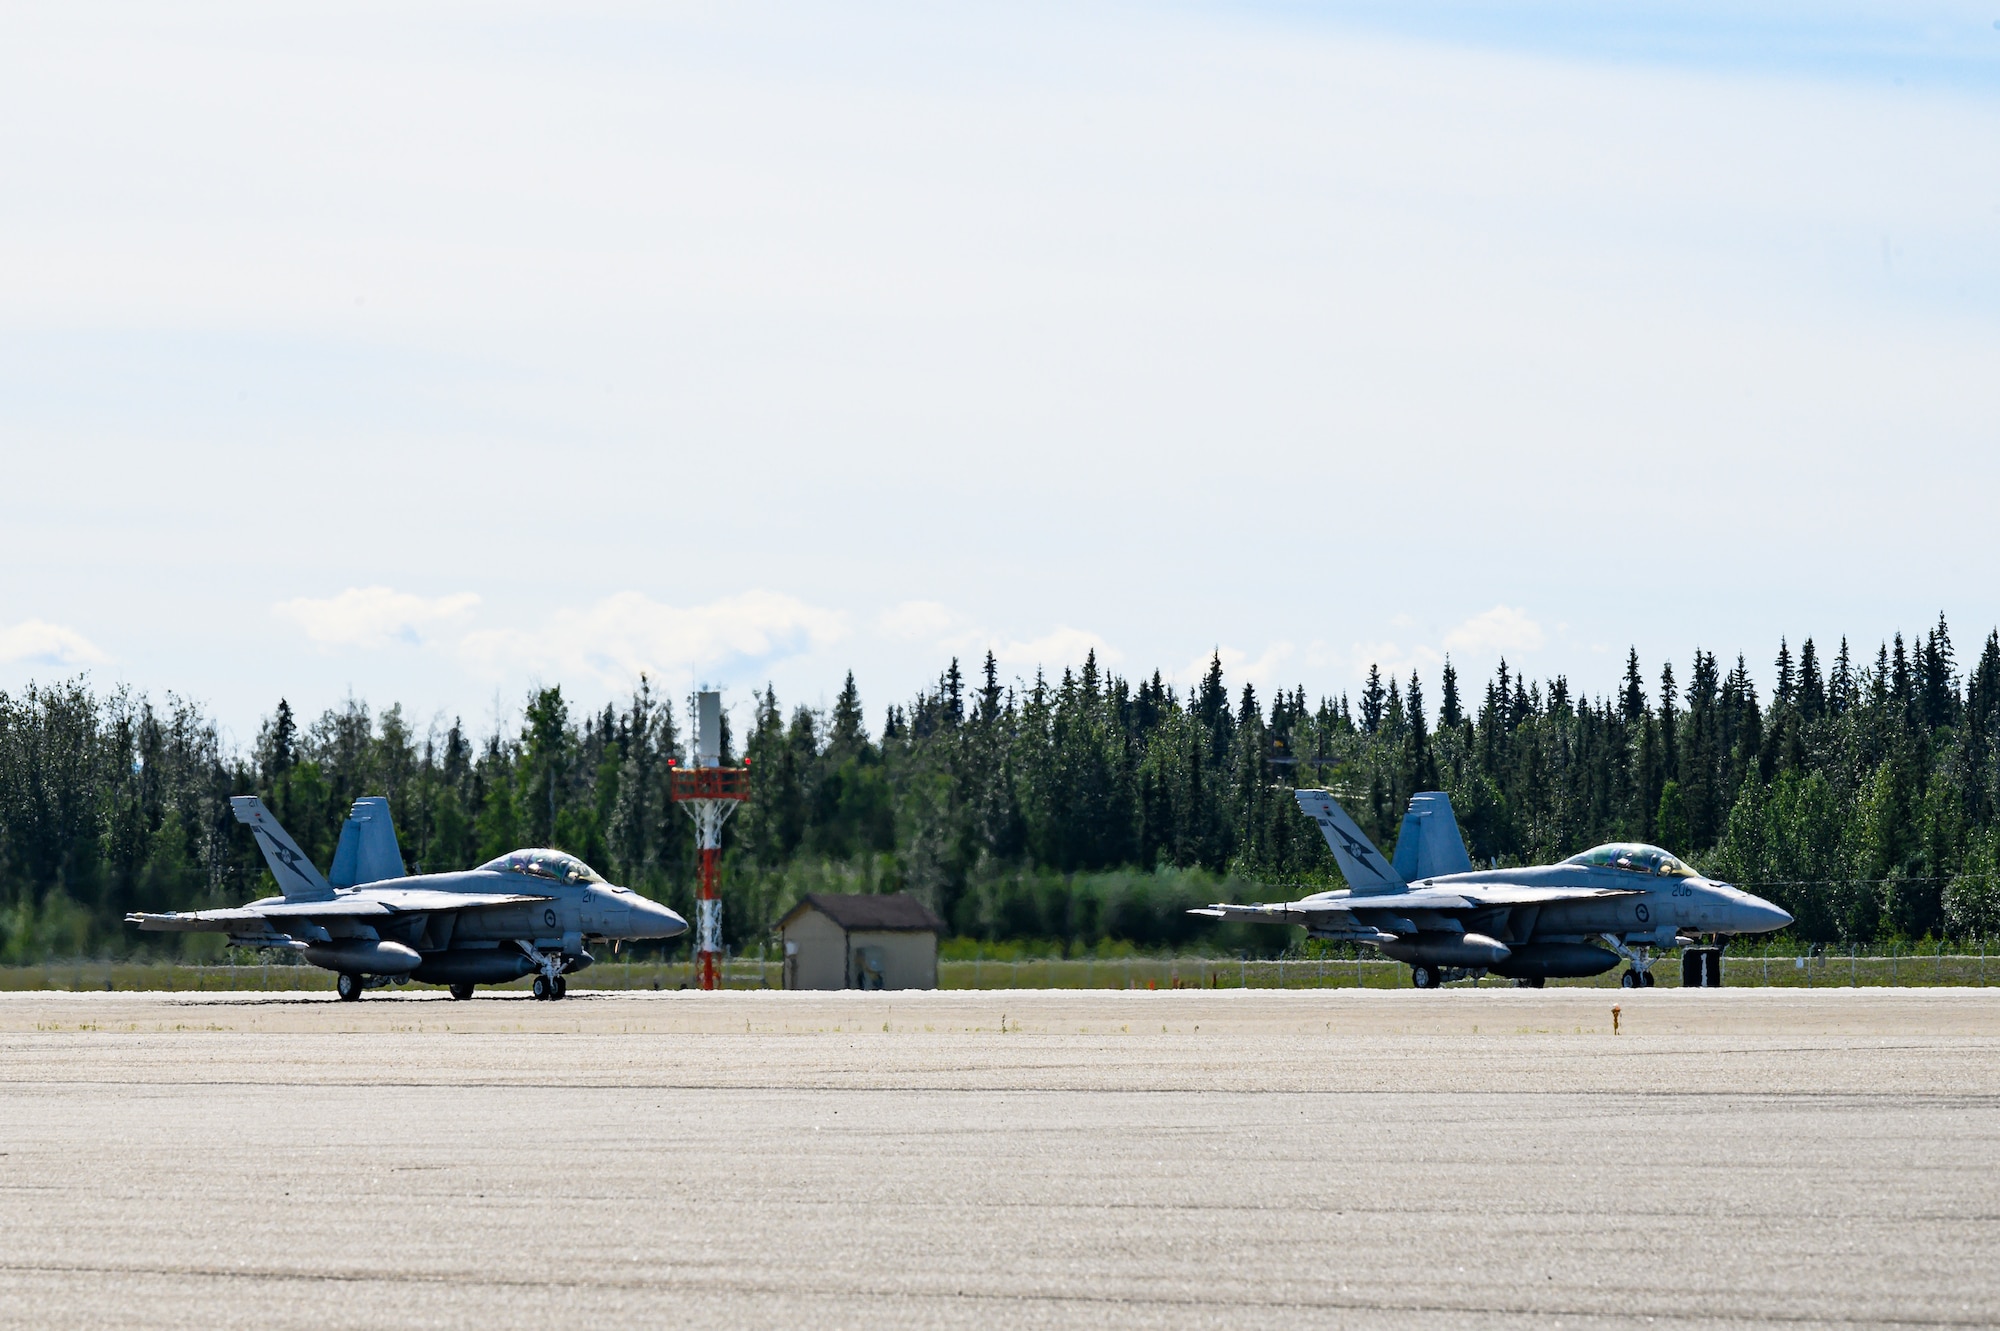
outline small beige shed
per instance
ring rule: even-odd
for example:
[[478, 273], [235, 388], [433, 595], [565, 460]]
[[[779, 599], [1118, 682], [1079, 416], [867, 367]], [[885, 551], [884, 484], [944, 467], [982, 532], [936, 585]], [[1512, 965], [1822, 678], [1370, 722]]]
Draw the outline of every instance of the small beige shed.
[[862, 989], [933, 989], [937, 987], [937, 939], [945, 928], [944, 922], [913, 896], [899, 893], [878, 895], [807, 894], [777, 925], [783, 941], [783, 988], [811, 990]]

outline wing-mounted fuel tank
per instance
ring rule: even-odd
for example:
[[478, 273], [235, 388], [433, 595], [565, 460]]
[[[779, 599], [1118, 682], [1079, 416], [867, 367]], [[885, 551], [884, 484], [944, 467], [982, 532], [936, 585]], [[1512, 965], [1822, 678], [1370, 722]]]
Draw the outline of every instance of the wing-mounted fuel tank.
[[303, 955], [307, 961], [316, 966], [345, 973], [388, 975], [406, 974], [416, 969], [424, 959], [415, 949], [398, 942], [362, 937], [344, 937], [308, 946]]
[[1507, 961], [1512, 951], [1509, 946], [1490, 937], [1474, 933], [1420, 933], [1379, 944], [1380, 951], [1394, 959], [1415, 965], [1496, 969]]

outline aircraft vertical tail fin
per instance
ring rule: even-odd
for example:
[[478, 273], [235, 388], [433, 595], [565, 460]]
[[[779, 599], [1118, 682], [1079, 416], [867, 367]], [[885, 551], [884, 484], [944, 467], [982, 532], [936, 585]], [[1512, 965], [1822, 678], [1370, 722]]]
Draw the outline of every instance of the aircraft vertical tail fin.
[[387, 799], [377, 796], [356, 799], [338, 842], [328, 880], [334, 887], [343, 888], [404, 877], [406, 873]]
[[1409, 882], [1450, 874], [1470, 872], [1472, 868], [1448, 795], [1442, 792], [1422, 792], [1413, 796], [1401, 826], [1393, 862], [1395, 871]]
[[232, 810], [237, 820], [249, 826], [283, 895], [289, 900], [326, 900], [334, 896], [331, 886], [256, 796], [236, 796], [231, 799]]
[[1317, 823], [1351, 889], [1358, 894], [1383, 893], [1403, 890], [1408, 884], [1367, 838], [1328, 790], [1302, 789], [1294, 793], [1301, 810]]

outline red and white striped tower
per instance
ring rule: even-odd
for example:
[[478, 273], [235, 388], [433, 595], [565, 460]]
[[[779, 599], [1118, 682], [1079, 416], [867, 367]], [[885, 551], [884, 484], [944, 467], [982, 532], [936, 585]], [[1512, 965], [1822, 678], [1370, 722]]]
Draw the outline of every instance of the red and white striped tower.
[[696, 822], [701, 880], [697, 904], [695, 948], [701, 990], [715, 990], [718, 982], [718, 959], [722, 953], [721, 904], [717, 891], [721, 828], [735, 808], [749, 797], [747, 767], [723, 767], [721, 760], [721, 709], [719, 692], [701, 691], [694, 698], [695, 726], [691, 768], [674, 770], [671, 775], [671, 798], [685, 807]]

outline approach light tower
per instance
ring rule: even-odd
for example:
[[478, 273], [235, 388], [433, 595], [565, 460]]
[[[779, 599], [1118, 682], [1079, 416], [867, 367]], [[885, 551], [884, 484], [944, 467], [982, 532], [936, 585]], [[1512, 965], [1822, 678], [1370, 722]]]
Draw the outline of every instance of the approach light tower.
[[714, 991], [718, 981], [718, 959], [722, 952], [721, 903], [717, 891], [722, 824], [749, 795], [747, 762], [743, 767], [724, 767], [721, 761], [722, 712], [719, 691], [700, 691], [694, 696], [694, 740], [691, 767], [670, 772], [670, 797], [685, 808], [696, 822], [701, 880], [697, 904], [695, 948], [699, 961], [699, 988]]

